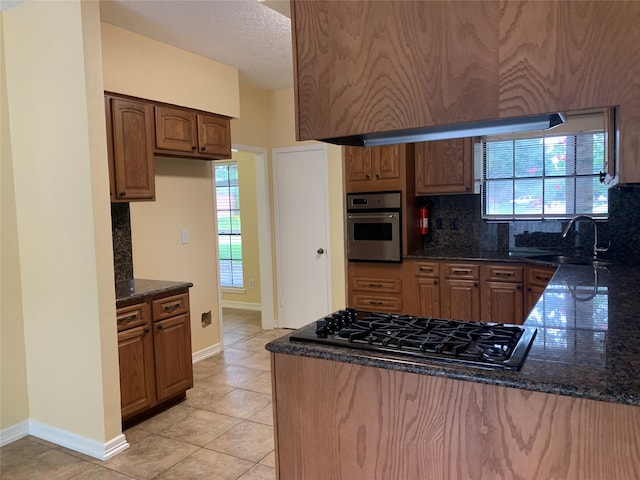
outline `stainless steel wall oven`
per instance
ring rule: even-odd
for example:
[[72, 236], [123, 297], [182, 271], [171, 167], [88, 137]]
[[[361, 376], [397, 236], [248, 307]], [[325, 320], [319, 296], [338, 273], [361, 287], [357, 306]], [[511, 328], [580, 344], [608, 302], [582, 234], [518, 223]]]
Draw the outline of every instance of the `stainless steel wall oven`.
[[349, 261], [388, 262], [402, 262], [401, 215], [401, 192], [376, 192], [374, 193], [357, 193], [347, 194], [347, 257]]

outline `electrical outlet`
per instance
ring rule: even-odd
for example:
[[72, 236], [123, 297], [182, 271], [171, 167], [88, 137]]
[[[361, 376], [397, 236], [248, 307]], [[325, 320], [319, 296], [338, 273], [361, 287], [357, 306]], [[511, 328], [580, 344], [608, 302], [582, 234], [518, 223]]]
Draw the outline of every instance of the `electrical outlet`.
[[252, 289], [254, 288], [254, 279], [249, 279], [248, 284], [249, 288]]
[[212, 324], [212, 316], [211, 311], [209, 311], [207, 312], [202, 313], [201, 318], [201, 322], [202, 328], [204, 328]]
[[437, 218], [435, 222], [435, 225], [436, 229], [441, 230], [443, 229], [443, 222], [442, 218]]
[[451, 218], [450, 221], [450, 229], [453, 230], [458, 230], [458, 223], [457, 218]]

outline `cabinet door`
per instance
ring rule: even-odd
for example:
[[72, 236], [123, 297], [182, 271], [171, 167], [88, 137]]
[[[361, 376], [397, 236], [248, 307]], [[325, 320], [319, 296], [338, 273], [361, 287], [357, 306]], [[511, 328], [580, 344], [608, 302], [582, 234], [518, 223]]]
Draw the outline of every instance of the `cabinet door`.
[[441, 309], [442, 317], [460, 320], [480, 321], [480, 298], [479, 285], [478, 281], [473, 280], [446, 279], [442, 282], [441, 299]]
[[153, 117], [152, 106], [148, 103], [127, 99], [111, 98], [111, 123], [112, 152], [114, 185], [115, 191], [112, 197], [114, 201], [155, 200], [155, 191], [153, 161]]
[[364, 147], [346, 147], [344, 152], [345, 158], [346, 182], [361, 181], [366, 181], [371, 180], [372, 173], [371, 152], [370, 148]]
[[526, 296], [526, 300], [525, 307], [526, 315], [528, 315], [535, 306], [537, 302], [543, 294], [545, 287], [532, 285], [527, 288]]
[[231, 149], [230, 120], [225, 117], [213, 115], [197, 114], [198, 130], [198, 149], [201, 154], [212, 155], [219, 159], [227, 158], [231, 158]]
[[425, 316], [440, 317], [441, 313], [440, 302], [440, 289], [439, 280], [436, 278], [422, 278], [418, 277], [417, 282], [418, 300], [419, 316]]
[[473, 183], [473, 147], [471, 138], [446, 140], [427, 142], [420, 142], [415, 145], [416, 165], [416, 193], [425, 195], [455, 193], [466, 193], [472, 191]]
[[155, 106], [155, 112], [156, 148], [161, 149], [188, 152], [195, 152], [197, 148], [197, 133], [196, 114], [192, 112], [185, 110], [161, 106]]
[[122, 418], [126, 419], [153, 406], [155, 402], [155, 388], [153, 342], [148, 323], [143, 326], [132, 328], [118, 333], [118, 346], [120, 377], [121, 411]]
[[519, 325], [523, 323], [523, 309], [524, 297], [522, 283], [512, 282], [499, 282], [485, 281], [482, 285], [482, 312], [481, 321], [486, 322], [518, 324]]
[[154, 322], [153, 326], [154, 332], [155, 361], [156, 371], [157, 398], [159, 402], [170, 398], [185, 391], [193, 386], [193, 376], [192, 369], [190, 323], [189, 314], [183, 314], [164, 320]]
[[391, 145], [375, 147], [371, 148], [371, 153], [374, 176], [376, 180], [389, 180], [400, 179], [400, 168], [399, 145], [395, 144], [396, 145]]

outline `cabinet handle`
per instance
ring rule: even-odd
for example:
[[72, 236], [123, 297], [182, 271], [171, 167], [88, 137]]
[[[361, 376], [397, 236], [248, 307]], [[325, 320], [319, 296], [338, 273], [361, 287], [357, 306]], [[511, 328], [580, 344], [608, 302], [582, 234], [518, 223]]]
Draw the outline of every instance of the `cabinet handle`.
[[150, 331], [151, 330], [147, 327], [144, 328], [144, 333], [149, 333]]
[[138, 318], [138, 314], [137, 313], [124, 317], [118, 318], [118, 324], [123, 325], [124, 325]]
[[366, 180], [367, 179], [370, 179], [370, 175], [366, 174], [368, 175], [365, 175]]
[[471, 270], [469, 269], [452, 269], [452, 273], [457, 274], [470, 274], [471, 272]]
[[192, 145], [192, 149], [194, 152], [197, 148], [197, 146], [196, 145]]
[[376, 178], [379, 179], [380, 178], [380, 174], [378, 173], [376, 173]]
[[180, 307], [180, 302], [176, 302], [176, 303], [169, 305], [163, 305], [162, 310], [163, 308], [163, 312], [167, 312], [168, 313], [173, 311]]
[[126, 192], [125, 191], [121, 191], [119, 194], [119, 196], [126, 196]]
[[517, 285], [516, 288], [517, 290], [521, 290], [522, 286], [521, 288], [521, 285]]
[[529, 287], [528, 289], [527, 287], [527, 291], [530, 292], [533, 290]]
[[158, 330], [162, 330], [163, 328], [162, 324], [159, 324], [157, 327]]
[[369, 283], [368, 287], [374, 287], [379, 288], [383, 287], [383, 285], [379, 283]]
[[478, 282], [474, 282], [473, 286], [476, 287], [478, 287]]
[[372, 305], [383, 305], [384, 303], [380, 301], [369, 301], [369, 304]]
[[434, 273], [433, 272], [433, 268], [428, 268], [420, 267], [420, 272]]
[[439, 281], [438, 280], [434, 280], [434, 285], [438, 285], [439, 283]]
[[548, 281], [549, 279], [549, 277], [543, 276], [535, 275], [535, 278], [538, 280], [544, 281]]
[[200, 150], [202, 151], [200, 152], [205, 152], [206, 148], [205, 146], [202, 146]]
[[512, 277], [513, 275], [513, 273], [511, 272], [496, 272], [493, 274], [497, 277]]

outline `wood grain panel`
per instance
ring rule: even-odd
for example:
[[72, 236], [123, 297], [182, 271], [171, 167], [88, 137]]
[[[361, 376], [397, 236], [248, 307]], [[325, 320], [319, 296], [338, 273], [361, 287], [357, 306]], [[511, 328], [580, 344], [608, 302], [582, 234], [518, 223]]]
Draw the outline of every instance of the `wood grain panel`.
[[474, 114], [490, 119], [498, 115], [497, 80], [498, 76], [497, 29], [497, 2], [371, 2], [355, 1], [343, 2], [303, 1], [293, 0], [294, 56], [299, 140], [326, 138], [366, 132], [385, 131], [429, 125], [469, 120]]
[[291, 0], [291, 7], [294, 73], [294, 88], [296, 103], [296, 139], [303, 140], [326, 138], [332, 136], [330, 125], [330, 107], [329, 98], [332, 60], [329, 47], [329, 30], [328, 11], [332, 2], [326, 1], [305, 2]]
[[640, 409], [636, 407], [489, 385], [280, 354], [272, 354], [277, 462], [279, 479], [394, 479], [553, 480], [628, 479], [640, 477]]
[[637, 75], [640, 62], [640, 32], [637, 26], [640, 22], [640, 4], [636, 2], [604, 2], [592, 1], [558, 2], [553, 1], [513, 2], [503, 2], [500, 18], [500, 111], [502, 116], [509, 116], [615, 105], [628, 98], [637, 98], [640, 84]]

